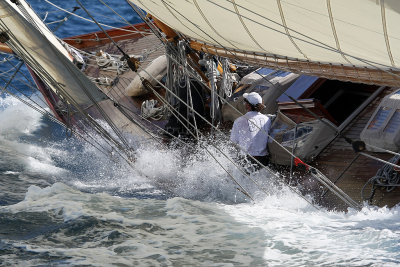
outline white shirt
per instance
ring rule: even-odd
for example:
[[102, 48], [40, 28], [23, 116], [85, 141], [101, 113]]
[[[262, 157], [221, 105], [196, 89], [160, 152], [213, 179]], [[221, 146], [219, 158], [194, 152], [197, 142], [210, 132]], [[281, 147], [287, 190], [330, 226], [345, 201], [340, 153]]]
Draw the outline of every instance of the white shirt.
[[264, 156], [268, 154], [267, 148], [268, 136], [269, 131], [271, 124], [271, 119], [267, 116], [259, 112], [255, 111], [249, 111], [244, 115], [235, 120], [232, 130], [231, 135], [231, 141], [239, 145], [240, 148], [245, 152], [253, 156]]

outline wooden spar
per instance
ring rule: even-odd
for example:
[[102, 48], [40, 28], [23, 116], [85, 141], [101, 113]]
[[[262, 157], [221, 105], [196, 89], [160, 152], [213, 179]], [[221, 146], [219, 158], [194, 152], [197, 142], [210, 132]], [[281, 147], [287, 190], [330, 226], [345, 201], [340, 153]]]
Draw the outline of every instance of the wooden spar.
[[190, 47], [194, 50], [237, 60], [245, 62], [252, 65], [262, 66], [275, 69], [279, 69], [296, 73], [300, 73], [330, 79], [352, 82], [385, 86], [400, 87], [400, 72], [391, 70], [372, 69], [364, 67], [349, 66], [341, 65], [336, 65], [324, 63], [307, 61], [303, 61], [279, 57], [274, 55], [249, 53], [245, 51], [227, 50], [225, 48], [217, 47], [212, 45], [201, 43], [192, 40], [190, 43]]
[[152, 18], [155, 25], [165, 34], [168, 41], [171, 42], [176, 41], [179, 37], [177, 33], [172, 29], [168, 26], [156, 18], [152, 16], [149, 14], [148, 16]]
[[11, 54], [13, 53], [12, 49], [7, 46], [9, 45], [0, 42], [0, 52], [2, 52], [6, 53]]

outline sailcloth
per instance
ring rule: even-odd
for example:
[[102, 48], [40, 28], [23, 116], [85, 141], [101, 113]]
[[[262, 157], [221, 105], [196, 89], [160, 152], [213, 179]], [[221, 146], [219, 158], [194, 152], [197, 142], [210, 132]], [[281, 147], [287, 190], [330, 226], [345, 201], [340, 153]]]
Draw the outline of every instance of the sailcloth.
[[323, 77], [377, 84], [400, 85], [399, 67], [400, 63], [400, 32], [397, 27], [400, 23], [400, 2], [395, 0], [325, 0], [267, 0], [263, 1], [253, 0], [193, 0], [183, 1], [161, 0], [129, 0], [173, 29], [183, 34], [192, 41], [192, 47], [206, 52], [237, 59], [253, 64], [258, 64], [298, 72], [313, 74]]
[[8, 1], [0, 1], [0, 29], [4, 38], [8, 38], [7, 45], [32, 68], [41, 79], [54, 91], [61, 91], [68, 102], [72, 101], [80, 106], [85, 108], [91, 106], [95, 102], [99, 102], [109, 98], [96, 87], [71, 61], [65, 49], [54, 36], [27, 5], [24, 1], [20, 0], [15, 4]]

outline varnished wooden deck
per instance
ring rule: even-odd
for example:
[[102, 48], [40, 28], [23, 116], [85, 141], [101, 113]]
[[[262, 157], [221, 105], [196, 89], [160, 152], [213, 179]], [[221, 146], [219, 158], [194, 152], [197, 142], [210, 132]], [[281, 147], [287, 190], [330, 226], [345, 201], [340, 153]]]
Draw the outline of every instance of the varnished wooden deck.
[[[141, 137], [150, 138], [150, 135], [135, 123], [133, 123], [114, 107], [114, 101], [122, 105], [132, 119], [140, 124], [150, 128], [156, 132], [156, 127], [139, 116], [141, 103], [149, 97], [130, 97], [126, 95], [125, 89], [138, 74], [132, 70], [128, 70], [118, 76], [117, 83], [113, 86], [99, 85], [97, 86], [110, 97], [113, 101], [108, 100], [100, 102], [100, 105], [112, 119], [116, 126], [125, 133], [129, 133], [136, 137]], [[133, 30], [139, 29], [143, 32], [142, 34], [136, 33], [132, 33], [122, 30], [115, 29], [106, 31], [124, 52], [132, 57], [139, 56], [146, 54], [147, 56], [140, 66], [139, 73], [142, 68], [145, 68], [156, 58], [166, 53], [161, 41], [155, 35], [151, 33], [148, 27], [144, 22], [135, 26], [135, 28], [129, 27], [124, 27], [124, 29]], [[101, 50], [112, 55], [122, 55], [118, 48], [107, 38], [103, 32], [98, 32], [66, 38], [66, 42], [79, 49], [89, 53], [96, 53]], [[117, 76], [116, 72], [99, 69], [95, 60], [92, 59], [87, 62], [88, 66], [85, 70], [85, 74], [90, 77], [107, 77], [114, 80]], [[162, 126], [166, 123], [165, 121], [153, 123]], [[88, 111], [96, 113], [95, 109]]]

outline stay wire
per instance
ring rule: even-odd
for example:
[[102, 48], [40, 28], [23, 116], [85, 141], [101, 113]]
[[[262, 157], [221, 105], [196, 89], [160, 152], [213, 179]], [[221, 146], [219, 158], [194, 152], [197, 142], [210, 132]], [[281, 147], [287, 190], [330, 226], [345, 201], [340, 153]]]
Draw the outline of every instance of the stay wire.
[[[109, 144], [112, 148], [111, 142], [118, 147], [120, 146], [105, 130], [86, 113], [85, 113], [68, 93], [60, 87], [60, 84], [54, 80], [44, 68], [39, 64], [36, 61], [17, 39], [2, 21], [2, 26], [13, 38], [8, 41], [7, 42], [14, 52], [19, 52], [19, 56], [26, 62], [31, 62], [36, 70], [42, 73], [43, 76], [48, 83], [53, 85], [56, 88], [58, 88], [58, 91], [63, 93], [64, 98], [67, 98], [70, 103], [83, 115], [82, 120], [87, 120], [88, 124], [92, 126], [100, 135], [106, 138], [110, 143]], [[28, 13], [23, 6], [20, 6], [21, 11], [23, 12], [36, 27], [40, 31], [34, 20]], [[81, 89], [85, 90], [85, 86], [83, 84]], [[32, 59], [28, 59], [23, 55], [26, 55]], [[14, 40], [15, 44], [11, 43], [12, 40]], [[53, 49], [55, 48], [52, 46], [50, 47]], [[95, 106], [97, 104], [94, 100]], [[125, 151], [124, 148], [120, 150]], [[123, 157], [126, 161], [128, 160]], [[117, 150], [118, 154], [120, 152]], [[88, 97], [90, 98], [90, 94]]]
[[[68, 100], [74, 107], [78, 109], [79, 113], [83, 116], [82, 119], [86, 119], [89, 125], [92, 125], [95, 130], [101, 135], [119, 148], [119, 144], [107, 133], [104, 133], [104, 129], [102, 127], [92, 120], [92, 118], [82, 110], [72, 97], [62, 88], [58, 82], [54, 80], [48, 72], [39, 64], [37, 62], [27, 50], [25, 50], [23, 46], [11, 32], [4, 23], [2, 27], [8, 29], [9, 34], [14, 38], [7, 42], [10, 46], [14, 52], [19, 52], [19, 56], [26, 62], [30, 62], [35, 70], [42, 74], [42, 78], [43, 78], [51, 85], [58, 90], [58, 92], [62, 93], [63, 98]], [[9, 41], [14, 40], [15, 44]], [[25, 55], [31, 58], [26, 58], [24, 55]]]
[[[108, 34], [95, 19], [90, 13], [82, 4], [79, 0], [76, 0], [76, 1], [88, 15], [96, 24], [110, 40], [123, 55], [125, 59], [126, 59], [128, 64], [133, 71], [136, 71], [136, 66], [133, 66], [133, 64], [130, 60], [130, 58], [118, 45]], [[128, 148], [130, 148], [129, 144], [127, 142], [123, 136], [119, 132], [118, 128], [112, 123], [111, 119], [109, 119], [110, 121], [108, 122], [113, 129], [117, 134], [122, 141], [127, 147]], [[103, 117], [108, 121], [107, 119], [108, 117], [106, 113], [104, 113]], [[101, 109], [100, 107], [97, 108]]]
[[[21, 71], [17, 71], [15, 74], [15, 75], [9, 76], [8, 73], [2, 72], [1, 72], [0, 76], [3, 77], [8, 77], [10, 82], [13, 80], [21, 83], [28, 87], [31, 91], [31, 96], [35, 94], [43, 105], [47, 105], [47, 104], [42, 98], [38, 96], [38, 90], [33, 86], [29, 80], [28, 81], [28, 82], [23, 79], [19, 78], [16, 77], [17, 72], [19, 74], [23, 74], [23, 72]], [[24, 75], [23, 75], [26, 80], [28, 78]], [[12, 66], [14, 66], [13, 63]], [[5, 75], [6, 73], [7, 75], [7, 76]], [[16, 68], [11, 68], [14, 69]], [[9, 63], [11, 63], [10, 61]], [[22, 67], [22, 64], [21, 65]], [[7, 85], [6, 86], [7, 88]]]
[[[112, 42], [120, 51], [126, 58], [127, 56], [127, 60], [129, 60], [129, 57], [116, 43], [107, 33], [100, 25], [94, 18], [85, 7], [81, 4], [79, 0], [76, 0], [77, 2], [85, 11], [92, 19], [98, 26], [106, 35]], [[124, 114], [125, 116], [133, 122], [134, 122], [131, 117], [127, 116], [127, 114]]]
[[[173, 116], [175, 116], [175, 117], [188, 132], [198, 141], [196, 134], [194, 134], [184, 122], [176, 115], [180, 116], [185, 120], [187, 124], [193, 127], [195, 126], [181, 114], [173, 109], [172, 105], [170, 108], [170, 104], [165, 101], [155, 90], [152, 90], [155, 95], [160, 99], [163, 101], [164, 105], [167, 105], [167, 107], [173, 115], [174, 111], [178, 114]], [[242, 193], [243, 193], [247, 196], [253, 201], [255, 200], [250, 196], [250, 194], [244, 188], [233, 176], [216, 158], [200, 141], [199, 144], [215, 161], [228, 175], [236, 185], [240, 187]], [[144, 69], [142, 70], [148, 75], [154, 79], [155, 78]], [[220, 149], [213, 145], [216, 149], [222, 153]], [[188, 106], [186, 106], [190, 109], [192, 107]], [[142, 78], [140, 74], [137, 75]], [[259, 189], [263, 190], [260, 186]], [[256, 186], [258, 184], [253, 180], [255, 182]], [[224, 156], [226, 155], [223, 152]], [[226, 156], [228, 159], [230, 158]]]
[[[200, 118], [215, 129], [220, 133], [222, 133], [225, 137], [225, 134], [214, 125], [211, 123], [205, 118], [200, 114], [197, 111], [193, 110]], [[222, 102], [223, 102], [232, 108], [237, 112], [242, 115], [245, 115], [237, 109], [232, 105], [225, 99], [218, 94], [217, 93], [217, 97], [219, 97]], [[190, 72], [188, 72], [188, 73], [193, 76], [191, 77], [202, 83], [205, 87], [209, 89], [208, 87], [203, 81], [199, 80], [197, 76]], [[182, 66], [183, 67], [181, 64], [172, 57], [168, 55], [168, 57], [174, 61], [176, 63]], [[261, 164], [260, 162], [249, 154], [246, 154], [249, 156], [258, 163]], [[241, 149], [237, 144], [229, 140], [235, 147]], [[277, 175], [267, 168], [266, 168], [269, 172], [277, 177], [279, 177]], [[273, 141], [277, 142], [276, 140], [267, 133], [266, 133]], [[176, 98], [176, 94], [171, 91], [169, 90], [171, 89], [165, 89], [170, 91]], [[263, 130], [256, 125], [252, 122], [258, 129]], [[184, 104], [186, 104], [181, 98], [180, 101]], [[276, 144], [280, 145], [282, 144], [278, 143]], [[284, 147], [281, 148], [285, 149]]]
[[[92, 20], [88, 19], [73, 13], [66, 10], [57, 5], [56, 5], [48, 0], [44, 0], [44, 1], [60, 10], [67, 13], [79, 18], [83, 20], [87, 21], [91, 23], [95, 23]], [[135, 33], [141, 33], [141, 31], [134, 31], [126, 29], [120, 27], [116, 27], [108, 25], [101, 23], [101, 25], [109, 28], [116, 29], [128, 32]]]
[[[114, 124], [112, 121], [104, 111], [98, 104], [86, 87], [78, 77], [77, 76], [77, 80], [81, 85], [82, 89], [86, 95], [92, 102], [96, 107], [97, 109], [113, 130], [114, 132], [119, 138], [125, 146], [127, 150], [130, 150], [130, 147], [127, 141], [119, 130]], [[34, 20], [28, 13], [22, 5], [19, 5], [21, 10], [22, 8], [26, 14], [27, 19], [28, 18], [35, 24]], [[86, 11], [89, 16], [91, 16], [90, 14], [84, 6], [77, 0], [76, 0], [79, 5]], [[98, 128], [99, 129], [103, 129], [103, 128], [92, 120], [95, 126], [96, 124]], [[108, 35], [94, 19], [92, 16], [93, 19], [96, 23], [106, 34], [109, 37]], [[71, 68], [69, 64], [65, 64], [65, 65], [68, 69], [72, 69]], [[73, 75], [76, 76], [76, 74], [72, 71], [69, 72]], [[129, 156], [128, 152], [124, 149], [121, 149], [127, 153], [128, 158]], [[54, 49], [53, 45], [49, 45], [53, 51]], [[78, 105], [75, 105], [75, 108], [78, 108]], [[91, 120], [90, 116], [86, 116]], [[40, 29], [37, 25], [36, 27], [40, 30]], [[64, 56], [62, 59], [65, 60]], [[111, 135], [109, 137], [112, 139]], [[105, 132], [101, 130], [103, 133]], [[119, 49], [123, 52], [120, 48]]]
[[[168, 88], [160, 82], [154, 78], [151, 74], [147, 72], [143, 69], [147, 74], [158, 82], [161, 86], [175, 97], [182, 103], [188, 107], [190, 109], [192, 108], [186, 103], [178, 96]], [[192, 112], [196, 113], [200, 118], [224, 136], [225, 136], [225, 134], [221, 132], [221, 130], [212, 124], [194, 109], [192, 109]], [[320, 209], [312, 203], [307, 199], [299, 192], [298, 192], [293, 188], [290, 186], [288, 186], [289, 189], [298, 195], [302, 198], [312, 206], [318, 210]], [[248, 154], [249, 158], [250, 157], [258, 163], [265, 169], [278, 178], [282, 178], [273, 172], [252, 156]], [[237, 144], [234, 143], [229, 140], [235, 147], [240, 148]], [[230, 158], [226, 155], [224, 153], [222, 154], [232, 162]], [[265, 192], [262, 188], [263, 187], [259, 187], [259, 188]], [[183, 125], [185, 124], [181, 122], [182, 126]], [[238, 170], [242, 171], [239, 167]], [[192, 135], [195, 137], [193, 133]], [[223, 151], [218, 150], [221, 152]], [[235, 162], [234, 165], [236, 166]], [[246, 175], [249, 177], [247, 174]]]
[[[287, 149], [285, 148], [278, 142], [267, 133], [266, 133], [265, 130], [263, 131], [275, 142], [283, 149], [288, 153], [291, 155], [291, 152]], [[178, 12], [175, 8], [171, 6], [167, 3], [166, 4], [168, 5], [173, 9], [179, 14], [186, 19], [186, 20], [194, 25], [196, 25], [192, 22], [182, 14]], [[225, 47], [220, 44], [219, 44], [217, 40], [215, 40], [215, 39], [200, 28], [198, 29], [200, 30], [204, 33], [211, 38], [220, 45], [222, 46], [220, 47]], [[264, 130], [262, 129], [253, 123], [255, 127], [256, 127], [261, 130]], [[236, 57], [236, 55], [232, 53], [233, 56]], [[239, 114], [241, 114], [243, 115], [240, 111]], [[160, 0], [164, 2], [166, 1]], [[258, 74], [261, 76], [263, 75]], [[236, 107], [235, 110], [237, 111]], [[226, 99], [225, 102], [227, 102]], [[292, 155], [292, 156], [296, 157], [293, 155]], [[207, 87], [208, 89], [208, 86]]]
[[[50, 120], [64, 127], [65, 128], [67, 128], [67, 125], [60, 121], [52, 114], [46, 110], [40, 105], [36, 102], [30, 97], [26, 95], [16, 87], [12, 84], [10, 86], [16, 91], [31, 101], [34, 104], [32, 104], [13, 93], [6, 88], [2, 88], [3, 91], [12, 96], [24, 104], [38, 112], [44, 116], [48, 117]], [[70, 129], [80, 138], [81, 138], [90, 144], [101, 152], [105, 154], [102, 150], [98, 148], [89, 141], [82, 135], [78, 132], [73, 129]], [[88, 133], [87, 132], [87, 136], [91, 137], [96, 143], [97, 141]], [[0, 79], [4, 80], [4, 79], [0, 77]], [[83, 129], [79, 129], [83, 131], [85, 130]], [[99, 143], [97, 144], [101, 146]], [[105, 150], [107, 149], [102, 148]]]
[[167, 43], [168, 41], [163, 35], [160, 30], [151, 23], [149, 21], [143, 13], [132, 3], [128, 0], [126, 0], [126, 1], [137, 14], [149, 27], [150, 29], [154, 34], [157, 37], [164, 43]]
[[[117, 127], [114, 126], [112, 122], [102, 110], [101, 107], [98, 106], [96, 102], [90, 95], [86, 90], [85, 92], [86, 94], [92, 101], [97, 107], [97, 108], [106, 120], [111, 127], [125, 144], [128, 148], [129, 147], [128, 143], [124, 140], [123, 136], [119, 133]], [[95, 124], [94, 130], [95, 128], [103, 137], [105, 134], [105, 132], [103, 131], [101, 126], [96, 127], [96, 125]], [[94, 123], [97, 124], [93, 120], [90, 116], [86, 116], [86, 120], [87, 118], [89, 121], [89, 125]], [[73, 98], [72, 97], [68, 97], [70, 102], [73, 102]], [[73, 105], [77, 108], [78, 105], [77, 104]], [[29, 15], [26, 12], [27, 16]], [[83, 89], [84, 90], [85, 90], [84, 86]], [[114, 142], [114, 144], [118, 144], [116, 143]], [[84, 9], [83, 5], [82, 8]], [[125, 151], [124, 149], [121, 150]]]
[[[332, 185], [328, 178], [327, 178], [320, 172], [316, 170], [316, 174], [313, 174], [313, 177], [320, 181], [323, 184], [331, 191], [335, 188], [337, 192], [333, 192], [337, 195], [344, 194], [342, 198], [341, 199], [351, 206], [355, 208], [359, 208], [356, 205], [352, 204], [354, 201], [353, 202], [345, 200], [350, 198], [342, 191], [334, 185]], [[243, 114], [239, 111], [223, 98], [218, 95], [222, 101], [226, 103], [230, 106], [240, 114]], [[267, 133], [267, 134], [271, 139], [285, 150], [289, 152], [290, 154], [290, 152], [279, 143], [272, 137]], [[274, 175], [280, 178], [279, 176], [278, 176], [269, 169], [264, 166], [264, 168]], [[263, 166], [260, 162], [250, 155], [248, 154], [251, 158]], [[201, 118], [206, 122], [211, 125], [205, 118]], [[303, 197], [299, 192], [295, 191], [299, 196]], [[238, 147], [236, 143], [231, 143], [237, 147]], [[186, 105], [187, 104], [183, 102], [185, 101], [179, 100], [182, 102]], [[175, 61], [177, 64], [181, 64], [179, 62]], [[259, 128], [256, 124], [255, 127]], [[308, 200], [304, 198], [307, 202], [308, 202]], [[288, 187], [292, 190], [290, 186]], [[216, 129], [219, 131], [219, 129], [215, 128]], [[309, 202], [311, 205], [313, 204]], [[318, 174], [318, 176], [315, 175]]]
[[[210, 124], [213, 128], [218, 130], [220, 133], [220, 130], [213, 125], [212, 125], [203, 117], [194, 110], [192, 111], [194, 112], [202, 118], [206, 123]], [[247, 156], [250, 156], [254, 160], [260, 164], [271, 173], [276, 176], [279, 177], [268, 168], [267, 168], [263, 165], [260, 162], [250, 155]], [[311, 203], [301, 195], [302, 194], [296, 191], [291, 187], [290, 186], [288, 187], [301, 197], [303, 198], [312, 205], [315, 206]], [[279, 143], [269, 135], [268, 135], [270, 138], [280, 146], [283, 146]], [[176, 98], [176, 95], [168, 89], [165, 90], [167, 90], [172, 93]], [[184, 101], [180, 99], [180, 100], [183, 104], [187, 105]], [[226, 100], [222, 98], [222, 100], [230, 105]], [[242, 113], [232, 106], [233, 108], [241, 114]], [[287, 151], [287, 149], [283, 147], [282, 148]], [[237, 148], [237, 144], [232, 143], [236, 146]], [[164, 85], [160, 84], [164, 87], [165, 88]], [[317, 207], [314, 208], [318, 209]], [[179, 61], [178, 64], [180, 64]], [[197, 78], [196, 75], [195, 78]], [[220, 97], [219, 95], [218, 97]]]
[[132, 24], [122, 16], [112, 8], [102, 0], [97, 0], [101, 3], [108, 8], [115, 14], [121, 18], [126, 24], [132, 27], [140, 33], [143, 37], [146, 36], [143, 32], [140, 31]]
[[76, 1], [87, 14], [92, 20], [101, 30], [120, 52], [125, 56], [127, 56], [127, 55], [119, 46], [108, 34], [102, 27], [94, 18], [89, 12], [82, 4], [79, 0], [76, 0]]
[[[267, 133], [266, 133], [271, 139], [290, 155], [295, 158], [297, 158], [296, 156], [292, 154], [289, 150], [284, 147], [272, 137]], [[190, 23], [191, 23], [194, 25], [196, 25], [192, 22], [182, 14], [173, 7], [167, 3], [166, 4], [164, 0], [161, 0], [163, 3], [168, 5], [169, 6], [173, 9]], [[211, 36], [205, 32], [200, 28], [199, 28], [201, 31], [212, 39], [222, 47], [225, 47], [222, 45], [216, 40]], [[262, 75], [258, 73], [263, 79], [265, 79]], [[257, 125], [255, 125], [258, 129], [262, 130], [264, 129], [260, 129]], [[232, 54], [235, 58], [237, 56], [232, 53]], [[313, 167], [309, 166], [313, 169], [317, 169], [314, 167]], [[314, 177], [319, 180], [320, 177]], [[335, 187], [339, 190], [340, 190], [336, 185]], [[239, 112], [240, 114], [242, 113], [240, 112]], [[323, 176], [324, 177], [326, 178], [327, 177]], [[228, 49], [227, 51], [229, 51]], [[264, 131], [265, 133], [265, 130]]]
[[[25, 78], [29, 85], [30, 86], [28, 87], [35, 88], [35, 86], [32, 82], [31, 79], [30, 79], [26, 76], [24, 72], [20, 72], [21, 75]], [[9, 64], [14, 68], [16, 67], [10, 60], [6, 58], [5, 60], [6, 60], [8, 64]]]

